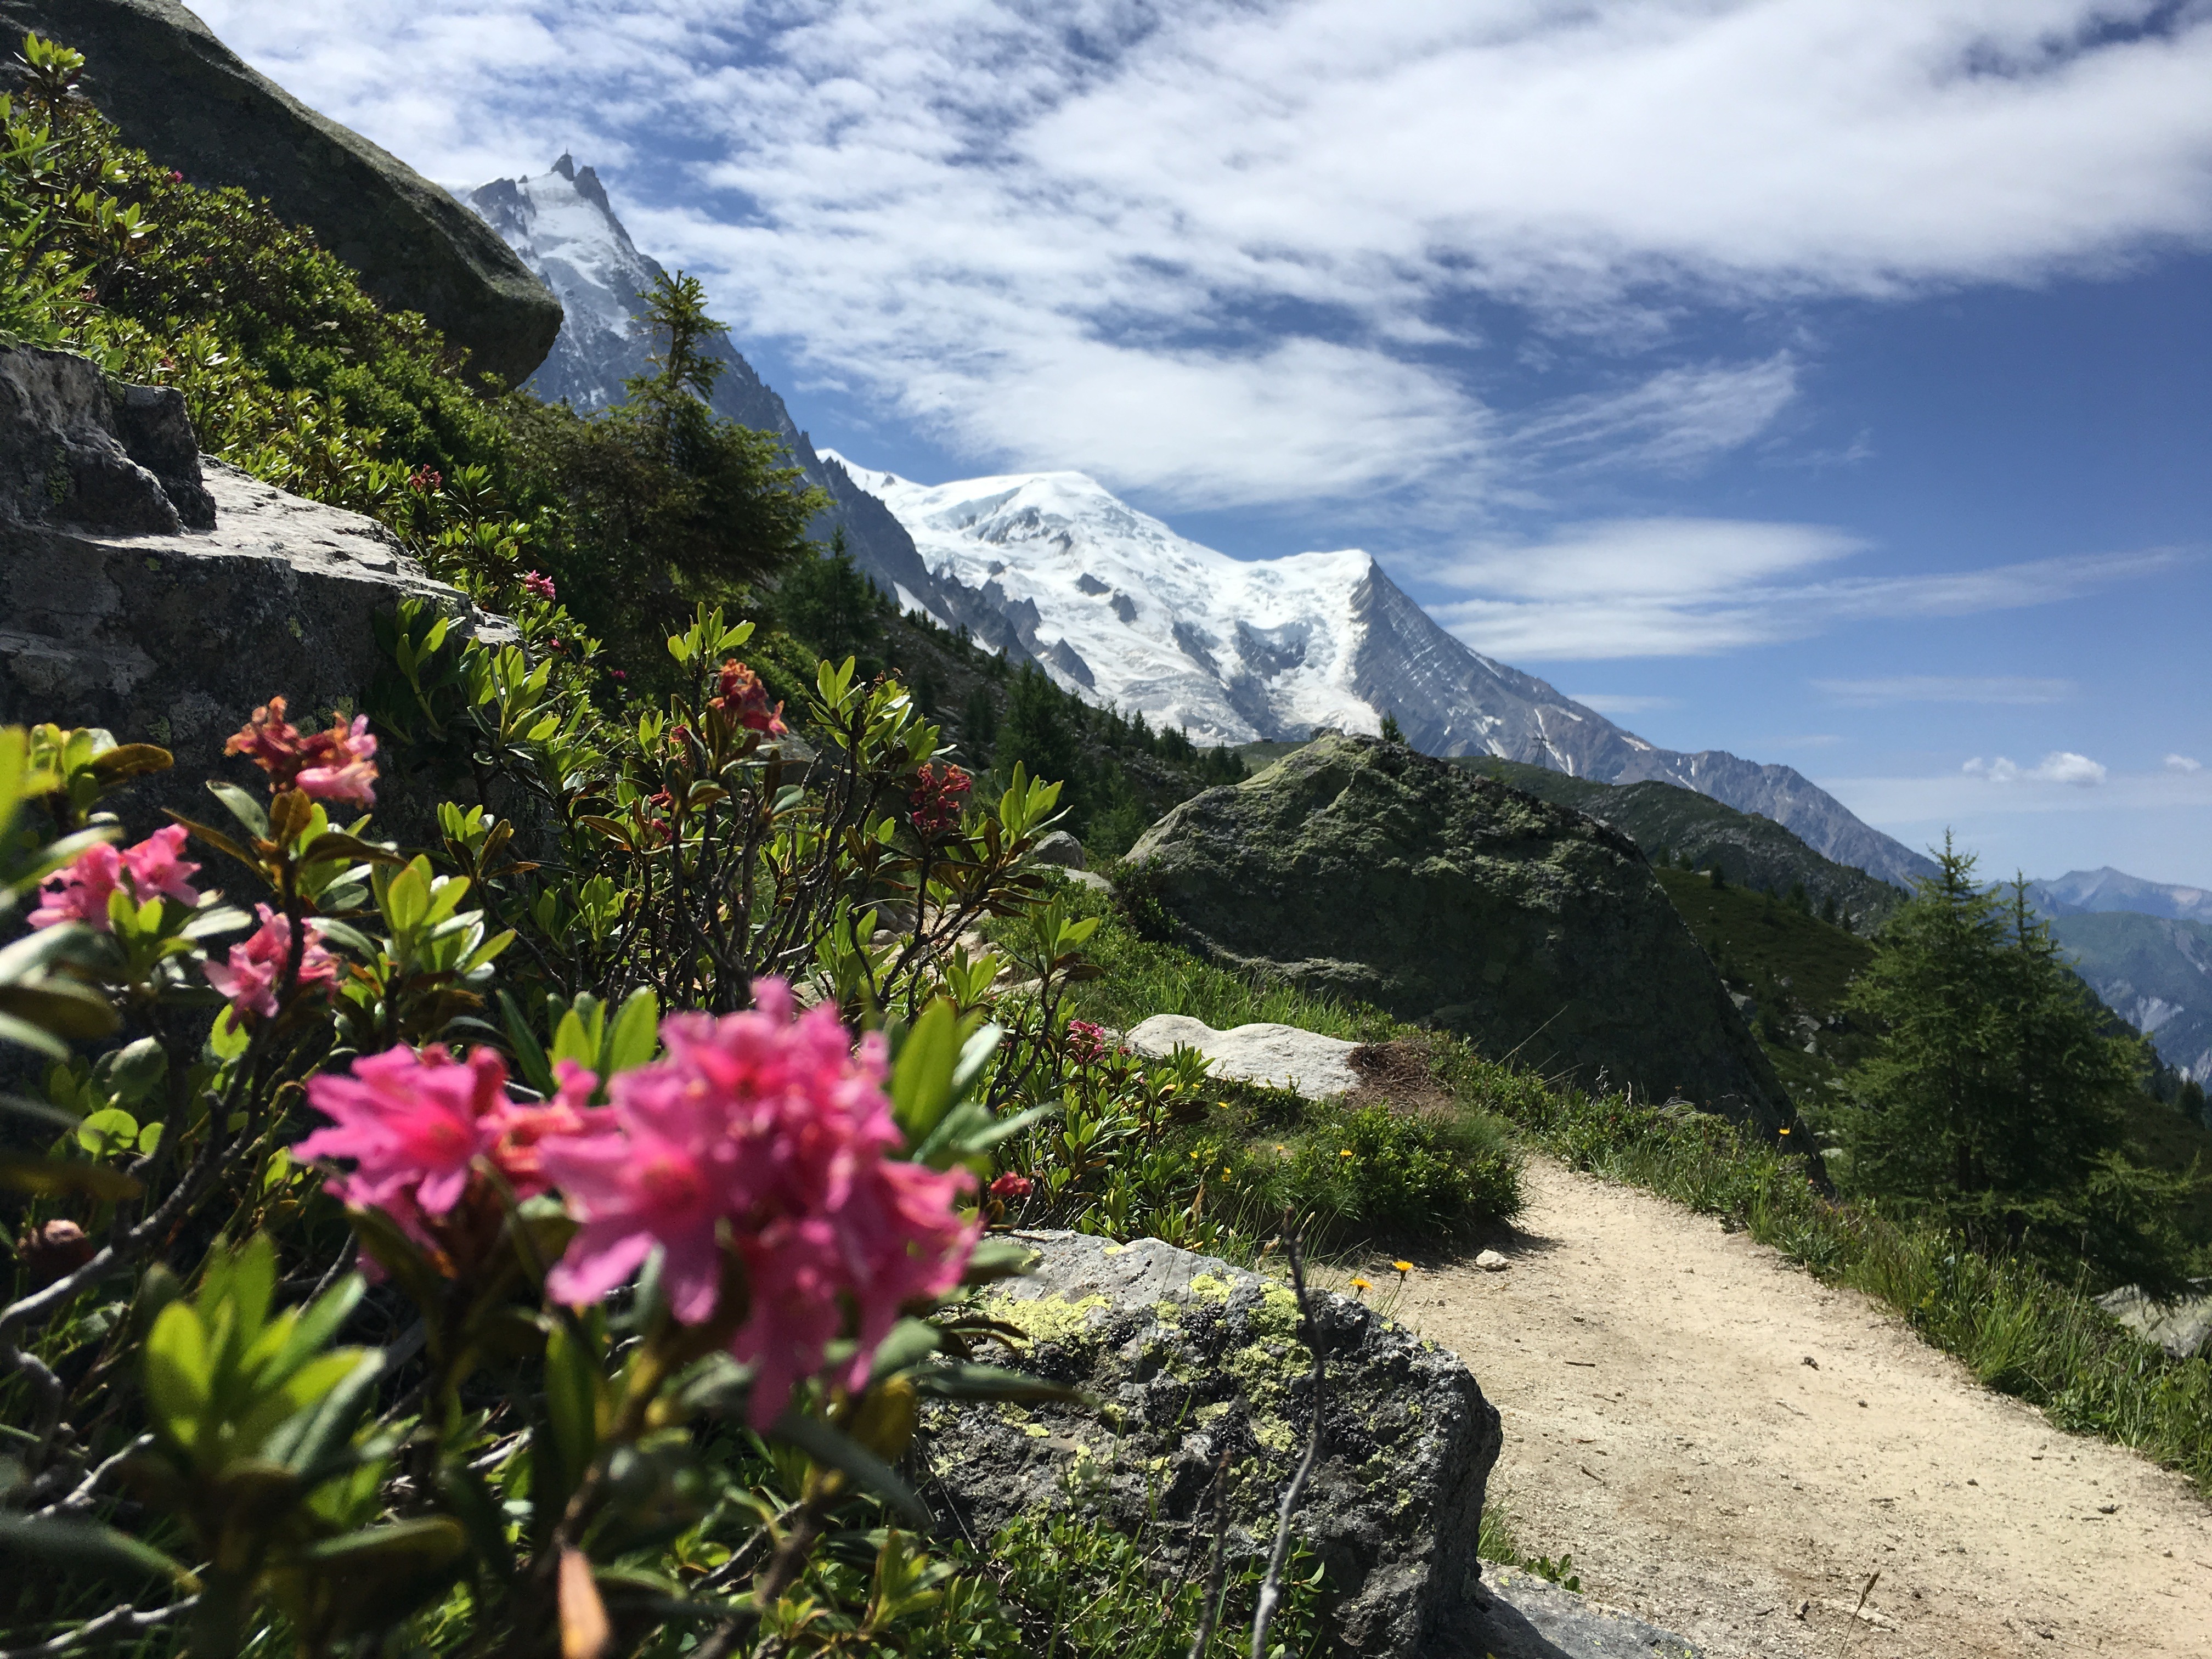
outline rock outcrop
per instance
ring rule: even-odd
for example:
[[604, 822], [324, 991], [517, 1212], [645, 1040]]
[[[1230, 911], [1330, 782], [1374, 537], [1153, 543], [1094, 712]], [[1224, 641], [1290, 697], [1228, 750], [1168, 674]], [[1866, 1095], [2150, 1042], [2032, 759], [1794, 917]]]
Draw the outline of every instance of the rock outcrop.
[[1212, 789], [1174, 809], [1137, 843], [1127, 861], [1146, 870], [1190, 944], [1231, 964], [1266, 971], [1467, 1036], [1486, 1052], [1594, 1085], [1601, 1076], [1652, 1100], [1674, 1094], [1771, 1132], [1794, 1121], [1786, 1093], [1719, 979], [1632, 842], [1607, 825], [1397, 744], [1332, 732], [1237, 786]]
[[459, 591], [428, 579], [384, 528], [368, 518], [295, 497], [200, 455], [176, 391], [113, 386], [88, 360], [56, 351], [0, 351], [0, 721], [104, 726], [125, 741], [157, 742], [174, 752], [177, 770], [133, 787], [133, 816], [167, 805], [204, 817], [207, 798], [183, 780], [224, 775], [223, 742], [270, 693], [284, 694], [299, 724], [359, 704], [380, 664], [371, 618], [407, 595], [427, 597], [480, 633], [489, 625]]
[[1284, 1024], [1258, 1022], [1218, 1031], [1188, 1016], [1156, 1014], [1127, 1032], [1127, 1046], [1147, 1057], [1166, 1057], [1179, 1047], [1193, 1048], [1209, 1058], [1212, 1077], [1294, 1091], [1310, 1100], [1326, 1100], [1350, 1093], [1363, 1082], [1352, 1060], [1361, 1045]]
[[[1074, 1233], [1021, 1234], [1042, 1254], [1042, 1269], [990, 1297], [991, 1310], [1029, 1336], [1017, 1363], [1028, 1371], [1082, 1389], [1097, 1406], [932, 1405], [924, 1411], [925, 1495], [981, 1534], [1024, 1511], [1067, 1504], [1073, 1491], [1119, 1525], [1189, 1531], [1207, 1521], [1215, 1468], [1228, 1456], [1228, 1546], [1240, 1559], [1263, 1557], [1272, 1543], [1279, 1498], [1304, 1450], [1311, 1415], [1311, 1363], [1292, 1292], [1253, 1273], [1146, 1238], [1126, 1246]], [[1483, 1603], [1476, 1545], [1486, 1481], [1501, 1445], [1500, 1418], [1456, 1356], [1406, 1332], [1349, 1297], [1317, 1293], [1313, 1306], [1327, 1358], [1323, 1452], [1297, 1521], [1298, 1533], [1327, 1568], [1345, 1651], [1395, 1659], [1455, 1650]]]
[[310, 228], [322, 244], [359, 273], [367, 289], [387, 307], [419, 311], [480, 368], [519, 386], [546, 357], [562, 324], [561, 303], [481, 219], [445, 191], [367, 139], [306, 106], [230, 52], [200, 19], [174, 0], [0, 0], [0, 27], [15, 46], [31, 30], [84, 52], [89, 61], [82, 88], [130, 143], [200, 185], [236, 186], [268, 201], [283, 219]]

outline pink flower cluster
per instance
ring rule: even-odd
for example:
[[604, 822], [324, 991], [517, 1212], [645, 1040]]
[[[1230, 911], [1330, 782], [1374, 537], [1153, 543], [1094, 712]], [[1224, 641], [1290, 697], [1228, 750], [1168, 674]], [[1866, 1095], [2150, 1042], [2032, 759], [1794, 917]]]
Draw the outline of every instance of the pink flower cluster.
[[339, 715], [328, 731], [302, 734], [287, 720], [285, 698], [274, 696], [226, 745], [226, 752], [245, 755], [270, 775], [272, 793], [298, 787], [314, 799], [374, 805], [378, 740], [368, 732], [368, 717], [357, 715], [349, 725]]
[[556, 585], [551, 579], [535, 570], [525, 572], [521, 579], [521, 586], [529, 597], [551, 603], [556, 599]]
[[[203, 965], [206, 978], [238, 1013], [272, 1018], [278, 1012], [277, 990], [293, 942], [291, 920], [263, 903], [256, 907], [262, 926], [244, 942], [230, 948], [227, 964], [210, 961]], [[339, 963], [323, 945], [319, 924], [311, 918], [305, 922], [305, 934], [296, 979], [297, 988], [331, 988], [336, 984]]]
[[409, 487], [418, 493], [434, 493], [441, 489], [443, 481], [441, 473], [426, 465], [419, 466], [410, 473], [407, 480]]
[[743, 663], [732, 659], [726, 660], [719, 672], [717, 694], [710, 700], [710, 706], [736, 725], [769, 736], [784, 735], [788, 729], [781, 719], [783, 705], [780, 702], [769, 708], [766, 687], [757, 676]]
[[925, 764], [918, 773], [916, 784], [909, 796], [909, 806], [915, 829], [924, 836], [936, 836], [957, 826], [973, 783], [972, 776], [958, 765], [948, 763], [940, 768]]
[[973, 1178], [886, 1157], [901, 1142], [883, 1086], [886, 1060], [881, 1036], [864, 1037], [855, 1053], [832, 1010], [820, 1006], [800, 1017], [783, 981], [755, 981], [756, 1010], [732, 1016], [672, 1015], [661, 1027], [668, 1058], [617, 1075], [609, 1108], [589, 1108], [593, 1074], [565, 1062], [556, 1099], [537, 1108], [510, 1100], [500, 1057], [481, 1048], [459, 1065], [441, 1049], [392, 1050], [356, 1061], [351, 1077], [322, 1077], [308, 1084], [310, 1103], [333, 1121], [293, 1148], [295, 1157], [352, 1159], [327, 1188], [349, 1205], [380, 1208], [423, 1243], [438, 1245], [435, 1226], [462, 1204], [481, 1160], [499, 1170], [522, 1196], [557, 1187], [582, 1226], [548, 1279], [549, 1292], [575, 1306], [597, 1302], [629, 1279], [657, 1246], [665, 1252], [663, 1285], [676, 1318], [696, 1326], [716, 1316], [730, 1246], [743, 1267], [748, 1304], [728, 1343], [733, 1356], [757, 1366], [750, 1415], [763, 1428], [782, 1411], [796, 1382], [821, 1370], [827, 1344], [848, 1334], [859, 1342], [846, 1382], [864, 1383], [875, 1348], [908, 1302], [940, 1296], [958, 1283], [979, 1230], [954, 1208]]
[[1104, 1028], [1096, 1023], [1072, 1018], [1068, 1023], [1066, 1051], [1068, 1060], [1078, 1065], [1091, 1064], [1103, 1058], [1108, 1051], [1109, 1046]]
[[356, 1060], [350, 1076], [321, 1075], [307, 1085], [310, 1105], [333, 1121], [291, 1148], [296, 1159], [350, 1158], [353, 1170], [327, 1180], [325, 1189], [350, 1206], [380, 1209], [425, 1248], [441, 1248], [432, 1224], [453, 1212], [476, 1178], [480, 1158], [499, 1170], [522, 1198], [546, 1190], [541, 1151], [549, 1136], [585, 1138], [609, 1128], [611, 1113], [587, 1107], [597, 1078], [572, 1060], [561, 1062], [559, 1093], [546, 1105], [522, 1105], [507, 1097], [505, 1060], [495, 1051], [479, 1047], [463, 1063], [434, 1044], [420, 1051], [398, 1048]]
[[200, 895], [189, 883], [201, 866], [181, 857], [188, 835], [183, 826], [173, 825], [159, 830], [133, 847], [119, 849], [108, 843], [95, 844], [40, 884], [41, 904], [31, 912], [27, 921], [36, 929], [79, 921], [100, 932], [110, 932], [109, 897], [120, 887], [139, 904], [160, 894], [189, 906], [197, 906]]
[[547, 1139], [540, 1149], [547, 1176], [563, 1191], [582, 1226], [547, 1283], [552, 1295], [578, 1306], [600, 1299], [635, 1273], [656, 1245], [665, 1250], [663, 1283], [678, 1320], [698, 1325], [715, 1315], [724, 1261], [724, 1229], [742, 1262], [750, 1295], [746, 1316], [729, 1341], [732, 1355], [756, 1366], [750, 1420], [763, 1428], [781, 1412], [796, 1382], [821, 1370], [825, 1346], [842, 1334], [858, 1339], [848, 1386], [864, 1383], [874, 1349], [908, 1302], [942, 1295], [958, 1282], [977, 1233], [953, 1207], [973, 1178], [886, 1157], [901, 1142], [883, 1086], [886, 1053], [880, 1036], [864, 1036], [855, 1053], [832, 1009], [821, 1006], [795, 1018], [793, 994], [781, 979], [756, 981], [754, 1011], [720, 1018], [678, 1013], [663, 1023], [667, 1059], [619, 1074], [611, 1085], [617, 1134]]

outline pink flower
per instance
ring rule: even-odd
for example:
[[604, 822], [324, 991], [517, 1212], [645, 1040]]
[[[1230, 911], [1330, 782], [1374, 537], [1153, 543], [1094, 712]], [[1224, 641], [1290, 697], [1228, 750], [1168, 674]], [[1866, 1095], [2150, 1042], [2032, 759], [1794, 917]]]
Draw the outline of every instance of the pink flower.
[[274, 696], [226, 745], [226, 752], [245, 755], [270, 776], [272, 793], [297, 787], [316, 799], [374, 805], [374, 785], [379, 775], [374, 761], [379, 741], [368, 732], [367, 716], [357, 716], [349, 723], [336, 716], [330, 730], [303, 735], [286, 720], [285, 698]]
[[956, 764], [946, 763], [941, 769], [926, 764], [919, 769], [916, 785], [909, 794], [909, 805], [915, 829], [924, 836], [934, 836], [957, 826], [973, 781], [969, 774]]
[[766, 686], [743, 662], [726, 660], [719, 673], [717, 695], [710, 700], [710, 706], [740, 726], [771, 736], [784, 734], [787, 729], [781, 717], [783, 706], [780, 702], [772, 711], [769, 707]]
[[573, 1060], [562, 1060], [556, 1066], [558, 1086], [553, 1101], [535, 1106], [509, 1102], [501, 1111], [490, 1158], [520, 1197], [527, 1197], [545, 1190], [550, 1183], [544, 1172], [540, 1144], [556, 1137], [572, 1139], [614, 1132], [617, 1127], [612, 1109], [591, 1107], [589, 1102], [599, 1082], [598, 1076]]
[[190, 884], [189, 878], [198, 873], [202, 866], [180, 858], [189, 834], [181, 825], [169, 825], [121, 854], [121, 860], [131, 888], [142, 903], [158, 893], [190, 907], [198, 905], [201, 895]]
[[726, 1232], [745, 1273], [747, 1310], [728, 1344], [734, 1357], [756, 1365], [750, 1416], [761, 1427], [780, 1414], [797, 1382], [822, 1370], [824, 1346], [843, 1334], [858, 1341], [846, 1384], [863, 1384], [874, 1349], [908, 1302], [940, 1296], [957, 1283], [977, 1232], [952, 1207], [973, 1178], [887, 1158], [901, 1139], [883, 1089], [886, 1053], [880, 1036], [863, 1037], [855, 1053], [832, 1009], [821, 1006], [798, 1018], [787, 984], [768, 978], [754, 981], [755, 1010], [726, 1017], [673, 1014], [662, 1025], [668, 1058], [620, 1074], [611, 1085], [617, 1133], [548, 1137], [538, 1147], [545, 1175], [565, 1193], [581, 1228], [547, 1281], [550, 1293], [576, 1306], [598, 1301], [629, 1278], [657, 1245], [664, 1250], [663, 1285], [677, 1319], [696, 1325], [714, 1316], [724, 1271]]
[[[230, 948], [228, 964], [209, 962], [203, 967], [206, 977], [237, 1012], [270, 1018], [277, 1012], [276, 992], [292, 945], [291, 921], [264, 903], [256, 907], [263, 925], [244, 942]], [[322, 946], [319, 924], [308, 919], [297, 975], [296, 988], [334, 987], [337, 975], [338, 961]]]
[[325, 1189], [350, 1206], [381, 1209], [425, 1246], [436, 1247], [423, 1219], [451, 1212], [466, 1190], [477, 1158], [490, 1151], [513, 1102], [505, 1095], [506, 1067], [496, 1052], [478, 1048], [465, 1064], [455, 1063], [444, 1048], [432, 1046], [421, 1052], [398, 1048], [356, 1060], [350, 1076], [321, 1075], [307, 1082], [309, 1103], [333, 1121], [291, 1148], [296, 1159], [350, 1158], [355, 1169], [326, 1182]]
[[41, 928], [68, 921], [82, 921], [101, 932], [111, 931], [108, 897], [120, 887], [140, 904], [158, 895], [176, 899], [188, 907], [198, 904], [200, 896], [188, 881], [202, 866], [180, 858], [188, 834], [181, 826], [172, 825], [157, 831], [137, 845], [119, 851], [111, 844], [96, 844], [41, 884], [42, 902], [28, 917], [31, 927]]
[[1027, 1198], [1034, 1189], [1034, 1182], [1030, 1178], [1014, 1172], [1006, 1172], [997, 1176], [989, 1185], [987, 1190], [990, 1197], [1002, 1201]]
[[40, 884], [41, 904], [29, 914], [28, 921], [33, 928], [40, 928], [79, 921], [101, 932], [111, 931], [108, 900], [118, 886], [122, 866], [122, 855], [112, 844], [100, 843], [90, 847], [69, 865]]
[[1104, 1029], [1096, 1023], [1072, 1018], [1068, 1023], [1066, 1048], [1068, 1059], [1079, 1065], [1093, 1063], [1104, 1056], [1108, 1047]]
[[556, 585], [551, 579], [535, 570], [525, 572], [521, 579], [521, 585], [526, 593], [532, 598], [549, 602], [556, 601]]

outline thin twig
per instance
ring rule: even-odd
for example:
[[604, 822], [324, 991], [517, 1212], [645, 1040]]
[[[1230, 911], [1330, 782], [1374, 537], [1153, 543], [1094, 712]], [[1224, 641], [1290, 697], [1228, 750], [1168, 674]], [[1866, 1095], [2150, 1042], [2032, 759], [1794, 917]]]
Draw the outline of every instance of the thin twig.
[[168, 1622], [193, 1608], [198, 1598], [190, 1597], [164, 1607], [142, 1612], [126, 1603], [117, 1607], [59, 1637], [35, 1646], [0, 1650], [0, 1659], [52, 1659], [82, 1650], [88, 1643], [113, 1642], [127, 1638]]
[[153, 1446], [156, 1437], [149, 1433], [139, 1436], [89, 1472], [67, 1496], [35, 1512], [35, 1518], [46, 1519], [70, 1515], [91, 1507], [100, 1484], [126, 1459]]
[[[1230, 1454], [1225, 1447], [1217, 1462], [1212, 1496], [1213, 1539], [1207, 1584], [1199, 1626], [1190, 1650], [1189, 1659], [1202, 1659], [1213, 1638], [1223, 1598], [1225, 1561], [1225, 1487]], [[1170, 1600], [1180, 1592], [1180, 1577]], [[1186, 1553], [1186, 1571], [1189, 1559]]]
[[1280, 1502], [1277, 1532], [1258, 1597], [1253, 1627], [1251, 1659], [1267, 1659], [1267, 1633], [1282, 1598], [1281, 1577], [1289, 1549], [1292, 1516], [1322, 1450], [1325, 1373], [1323, 1339], [1309, 1298], [1298, 1229], [1286, 1228], [1282, 1237], [1307, 1340], [1314, 1358], [1312, 1382], [1312, 1424], [1305, 1452]]

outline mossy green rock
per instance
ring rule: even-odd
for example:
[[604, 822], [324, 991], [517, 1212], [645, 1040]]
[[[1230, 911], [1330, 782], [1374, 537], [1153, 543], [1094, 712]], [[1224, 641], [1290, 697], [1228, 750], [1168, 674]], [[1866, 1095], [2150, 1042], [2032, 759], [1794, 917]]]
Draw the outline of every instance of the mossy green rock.
[[[1079, 1389], [1095, 1404], [933, 1404], [925, 1408], [920, 1455], [925, 1497], [981, 1537], [1022, 1513], [1080, 1504], [1152, 1540], [1157, 1559], [1203, 1561], [1214, 1471], [1227, 1456], [1226, 1547], [1238, 1560], [1264, 1559], [1273, 1540], [1279, 1500], [1304, 1450], [1312, 1420], [1312, 1361], [1292, 1291], [1256, 1274], [1146, 1238], [1125, 1245], [1071, 1232], [1022, 1234], [1042, 1257], [1035, 1275], [1009, 1282], [988, 1302], [993, 1314], [1025, 1334], [1018, 1353], [989, 1357]], [[1487, 1478], [1502, 1447], [1500, 1419], [1456, 1354], [1417, 1338], [1352, 1298], [1320, 1292], [1310, 1300], [1326, 1357], [1322, 1451], [1294, 1524], [1325, 1569], [1341, 1651], [1386, 1659], [1456, 1651], [1484, 1603], [1476, 1547]]]
[[1231, 965], [1262, 970], [1466, 1036], [1486, 1053], [1594, 1086], [1601, 1078], [1654, 1100], [1674, 1095], [1771, 1131], [1793, 1121], [1786, 1093], [1708, 960], [1631, 841], [1595, 819], [1391, 743], [1328, 732], [1239, 785], [1211, 790], [1175, 808], [1130, 853], [1193, 946]]

